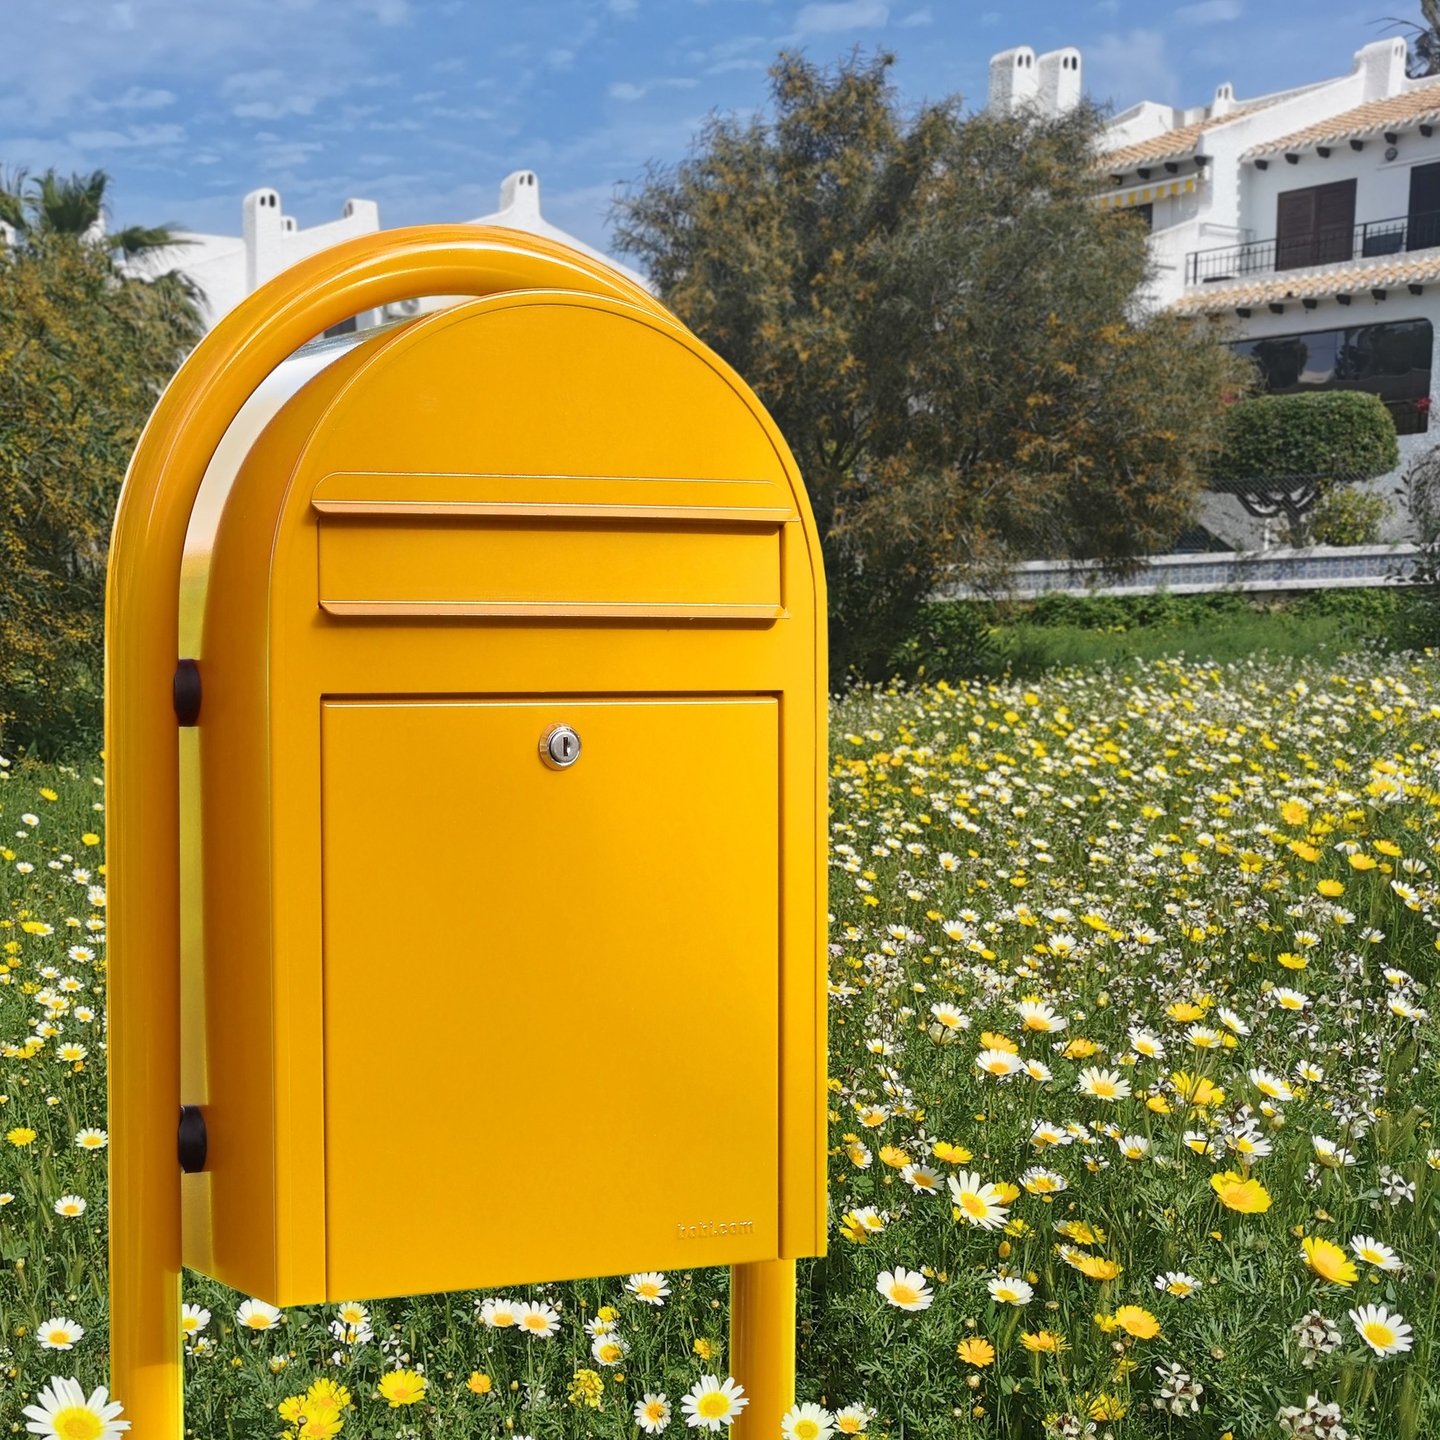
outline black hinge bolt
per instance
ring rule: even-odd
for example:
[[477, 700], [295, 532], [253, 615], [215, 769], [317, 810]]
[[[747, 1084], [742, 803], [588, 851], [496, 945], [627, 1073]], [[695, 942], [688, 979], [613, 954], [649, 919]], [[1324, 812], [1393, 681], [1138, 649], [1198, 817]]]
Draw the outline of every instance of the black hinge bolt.
[[183, 659], [178, 662], [173, 681], [173, 705], [180, 727], [192, 727], [198, 724], [201, 705], [201, 678], [198, 663], [191, 659]]
[[180, 1167], [185, 1174], [200, 1173], [205, 1167], [208, 1150], [208, 1140], [206, 1126], [201, 1107], [192, 1105], [181, 1105], [178, 1132], [178, 1156]]

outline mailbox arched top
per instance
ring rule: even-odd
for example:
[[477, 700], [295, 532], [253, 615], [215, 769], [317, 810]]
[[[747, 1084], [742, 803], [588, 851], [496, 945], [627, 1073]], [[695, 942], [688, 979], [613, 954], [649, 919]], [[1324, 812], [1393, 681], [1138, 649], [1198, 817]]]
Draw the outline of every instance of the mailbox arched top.
[[[485, 297], [372, 337], [313, 377], [272, 421], [234, 481], [213, 549], [211, 621], [228, 629], [281, 624], [283, 614], [314, 613], [317, 565], [320, 609], [333, 617], [570, 618], [771, 621], [824, 605], [820, 555], [805, 493], [783, 440], [755, 396], [727, 365], [670, 318], [622, 299], [561, 291], [518, 291]], [[782, 586], [780, 527], [787, 527], [800, 569]]]

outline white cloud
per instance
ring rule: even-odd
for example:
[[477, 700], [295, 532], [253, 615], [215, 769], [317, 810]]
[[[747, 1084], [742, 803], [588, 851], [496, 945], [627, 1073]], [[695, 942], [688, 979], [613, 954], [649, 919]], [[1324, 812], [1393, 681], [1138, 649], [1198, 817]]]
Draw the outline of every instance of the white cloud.
[[922, 8], [904, 17], [900, 23], [902, 27], [909, 28], [929, 25], [933, 23], [933, 15], [929, 8]]
[[408, 0], [361, 0], [360, 9], [371, 14], [383, 26], [393, 27], [406, 23], [410, 18], [410, 10]]
[[1175, 12], [1175, 18], [1183, 23], [1204, 25], [1232, 21], [1239, 18], [1243, 12], [1243, 4], [1238, 0], [1198, 0], [1200, 2], [1183, 6]]
[[132, 126], [125, 131], [109, 130], [72, 132], [67, 138], [70, 144], [81, 150], [108, 150], [156, 147], [179, 144], [185, 140], [186, 132], [182, 126], [175, 124]]
[[164, 89], [156, 89], [133, 85], [120, 98], [107, 103], [97, 103], [97, 109], [145, 110], [163, 108], [174, 103], [177, 97], [174, 92]]
[[610, 98], [627, 102], [636, 101], [656, 90], [686, 90], [696, 88], [699, 82], [692, 78], [685, 77], [649, 81], [642, 85], [631, 82], [614, 82], [608, 88], [607, 93]]
[[232, 113], [239, 118], [269, 120], [278, 120], [290, 115], [310, 115], [315, 107], [317, 97], [309, 95], [291, 95], [286, 97], [269, 100], [257, 100], [234, 105]]
[[638, 0], [608, 0], [607, 7], [611, 14], [624, 18], [632, 17], [638, 12], [639, 6]]
[[1178, 80], [1166, 57], [1164, 37], [1158, 31], [1134, 30], [1124, 34], [1109, 33], [1085, 49], [1087, 88], [1100, 102], [1113, 101], [1119, 110], [1145, 98], [1174, 103], [1179, 90]]
[[880, 27], [887, 22], [890, 6], [882, 0], [836, 0], [836, 3], [815, 3], [804, 5], [795, 22], [794, 31], [797, 36], [837, 33], [854, 29]]

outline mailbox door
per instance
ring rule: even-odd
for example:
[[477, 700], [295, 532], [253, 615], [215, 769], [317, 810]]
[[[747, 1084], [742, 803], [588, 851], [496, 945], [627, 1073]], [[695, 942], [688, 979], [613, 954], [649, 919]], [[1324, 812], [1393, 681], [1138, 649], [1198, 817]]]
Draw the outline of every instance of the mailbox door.
[[[772, 696], [605, 699], [327, 700], [322, 707], [327, 1291], [340, 1299], [761, 1259], [778, 1255], [779, 704]], [[541, 760], [540, 739], [555, 725], [573, 726], [581, 751], [574, 765], [553, 769]]]

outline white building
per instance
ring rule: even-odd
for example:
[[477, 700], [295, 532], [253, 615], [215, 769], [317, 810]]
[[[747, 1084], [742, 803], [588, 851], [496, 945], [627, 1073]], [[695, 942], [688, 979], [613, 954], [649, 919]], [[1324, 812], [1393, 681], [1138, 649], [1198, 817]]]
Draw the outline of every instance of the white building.
[[[1157, 277], [1146, 303], [1225, 322], [1239, 345], [1259, 361], [1272, 393], [1347, 388], [1378, 393], [1395, 417], [1403, 465], [1437, 441], [1428, 433], [1436, 387], [1434, 351], [1440, 295], [1440, 77], [1407, 79], [1405, 41], [1391, 37], [1362, 47], [1347, 74], [1296, 89], [1240, 100], [1223, 84], [1210, 104], [1186, 110], [1144, 101], [1113, 118], [1099, 162], [1102, 205], [1140, 209], [1150, 225]], [[1254, 545], [1257, 531], [1232, 500], [1206, 513], [1206, 524], [1233, 544]], [[1371, 484], [1393, 498], [1398, 472]], [[1399, 536], [1405, 521], [1397, 508], [1386, 538]]]
[[[183, 245], [142, 256], [129, 264], [133, 273], [149, 275], [176, 269], [197, 285], [207, 326], [212, 326], [249, 293], [293, 264], [328, 247], [382, 229], [377, 202], [361, 199], [346, 200], [340, 219], [301, 229], [293, 217], [284, 214], [278, 191], [263, 188], [246, 195], [242, 202], [242, 233], [236, 237], [184, 231], [176, 232]], [[649, 285], [641, 275], [547, 221], [541, 213], [539, 179], [533, 171], [523, 170], [509, 174], [501, 184], [497, 211], [464, 223], [514, 228], [567, 245], [617, 270], [640, 285]], [[389, 309], [398, 317], [430, 307], [412, 301]], [[355, 329], [353, 321], [340, 328]]]

